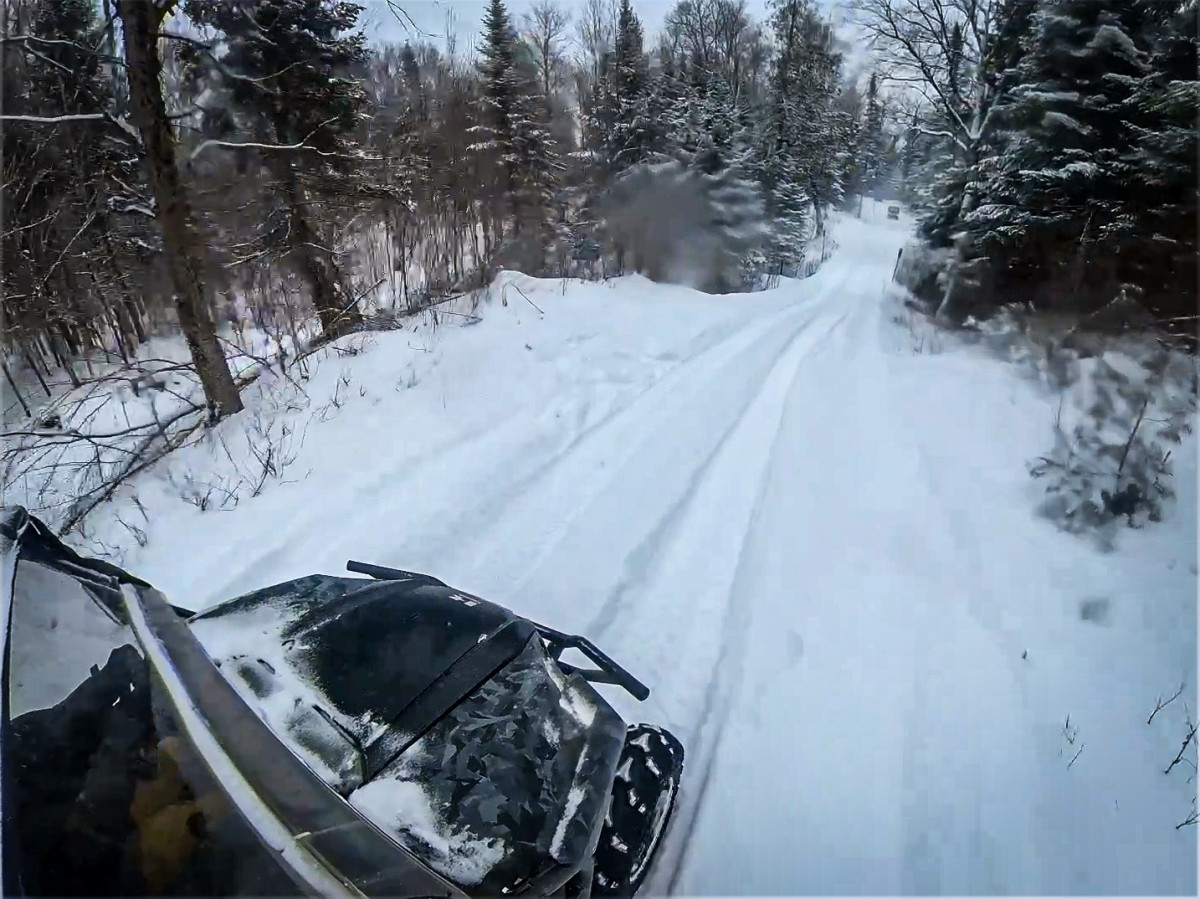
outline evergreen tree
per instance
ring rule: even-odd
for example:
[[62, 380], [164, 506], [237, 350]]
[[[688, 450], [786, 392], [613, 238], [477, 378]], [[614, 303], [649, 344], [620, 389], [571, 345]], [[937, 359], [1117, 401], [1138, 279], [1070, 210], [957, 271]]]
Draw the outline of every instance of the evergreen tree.
[[1124, 149], [1123, 160], [1132, 176], [1128, 195], [1136, 228], [1136, 241], [1128, 241], [1122, 249], [1129, 266], [1129, 278], [1143, 288], [1148, 306], [1162, 315], [1183, 316], [1195, 314], [1197, 299], [1196, 256], [1196, 224], [1200, 215], [1197, 202], [1200, 180], [1196, 162], [1200, 156], [1200, 92], [1196, 1], [1179, 4], [1143, 2], [1144, 12], [1151, 17], [1148, 69], [1137, 81], [1125, 107], [1131, 141]]
[[834, 112], [833, 103], [838, 93], [840, 58], [834, 49], [831, 29], [820, 20], [809, 0], [777, 0], [772, 18], [778, 48], [772, 76], [769, 105], [776, 147], [792, 156], [802, 186], [809, 198], [818, 229], [822, 228], [824, 211], [842, 199], [843, 187], [838, 168], [838, 156], [844, 151], [848, 137], [846, 122]]
[[[777, 50], [771, 65], [758, 142], [759, 176], [768, 218], [773, 230], [767, 250], [770, 267], [776, 272], [791, 273], [802, 261], [813, 214], [819, 218], [817, 189], [813, 175], [820, 142], [833, 136], [828, 133], [830, 117], [826, 109], [819, 123], [808, 118], [815, 112], [815, 85], [808, 82], [812, 60], [808, 51], [811, 37], [820, 28], [815, 12], [808, 0], [775, 0], [771, 19]], [[826, 134], [817, 134], [824, 127]]]
[[671, 155], [687, 163], [708, 139], [704, 123], [705, 115], [705, 91], [706, 83], [700, 80], [702, 70], [693, 65], [680, 65], [670, 76], [664, 76], [663, 84], [667, 116], [665, 122], [665, 143]]
[[721, 72], [713, 72], [709, 79], [701, 111], [705, 146], [718, 150], [723, 167], [731, 167], [744, 175], [756, 168], [752, 132], [745, 105], [736, 97], [726, 77]]
[[1137, 219], [1131, 210], [1129, 184], [1135, 176], [1136, 138], [1128, 123], [1136, 85], [1151, 75], [1147, 8], [1118, 0], [1059, 0], [1043, 3], [1031, 19], [1027, 51], [1015, 67], [1016, 83], [999, 111], [1007, 130], [1005, 141], [980, 160], [979, 204], [963, 217], [978, 253], [1006, 260], [998, 288], [1013, 288], [1031, 283], [1042, 284], [1056, 300], [1093, 305], [1111, 300], [1123, 278], [1122, 252], [1136, 236]]
[[515, 188], [517, 160], [514, 155], [515, 137], [512, 126], [513, 116], [517, 101], [514, 34], [510, 24], [506, 8], [501, 0], [490, 0], [483, 22], [484, 30], [484, 44], [478, 48], [481, 58], [479, 65], [480, 83], [478, 124], [473, 128], [479, 140], [478, 147], [491, 153], [500, 164], [504, 172], [506, 189], [512, 192]]
[[646, 159], [661, 142], [658, 123], [650, 118], [651, 85], [645, 52], [642, 26], [629, 1], [623, 0], [619, 10], [614, 49], [602, 58], [599, 76], [593, 87], [590, 113], [588, 120], [590, 141], [601, 162], [605, 180], [610, 180], [625, 169]]
[[221, 71], [235, 74], [219, 79], [236, 121], [232, 124], [259, 139], [285, 146], [304, 145], [302, 150], [265, 151], [264, 160], [273, 175], [288, 218], [290, 249], [308, 283], [325, 332], [341, 333], [362, 320], [358, 310], [349, 303], [335, 254], [328, 250], [312, 208], [312, 195], [339, 191], [336, 175], [349, 173], [354, 154], [348, 136], [356, 130], [367, 98], [360, 82], [350, 77], [367, 59], [363, 34], [353, 31], [362, 8], [355, 3], [312, 0], [187, 0], [185, 11], [198, 24], [215, 28], [222, 33]]
[[861, 191], [868, 192], [874, 191], [880, 186], [884, 176], [884, 113], [883, 106], [878, 90], [877, 74], [872, 72], [869, 83], [859, 144], [862, 148], [860, 168], [862, 175]]
[[557, 182], [557, 161], [548, 121], [549, 111], [545, 98], [540, 95], [533, 58], [519, 45], [502, 0], [491, 0], [484, 19], [485, 35], [481, 51], [478, 120], [472, 130], [477, 140], [471, 148], [481, 157], [493, 214], [507, 207], [507, 215], [495, 219], [496, 238], [503, 237], [505, 217], [511, 222], [513, 237], [521, 236], [520, 262], [540, 271], [552, 228], [552, 201]]
[[[141, 315], [126, 275], [126, 267], [145, 268], [135, 247], [158, 244], [159, 236], [145, 216], [120, 215], [132, 205], [149, 208], [148, 189], [139, 161], [140, 148], [117, 123], [119, 83], [89, 48], [100, 42], [102, 31], [93, 4], [85, 0], [65, 0], [36, 7], [28, 31], [35, 39], [27, 50], [15, 42], [3, 46], [3, 109], [8, 114], [98, 116], [51, 131], [44, 125], [13, 122], [0, 129], [5, 167], [3, 207], [6, 223], [0, 243], [1, 258], [22, 261], [0, 271], [6, 321], [23, 335], [42, 331], [71, 381], [77, 381], [70, 359], [98, 340], [100, 328], [110, 328], [123, 355], [144, 338]], [[85, 268], [96, 291], [93, 297], [79, 281], [77, 273]]]
[[919, 232], [937, 248], [950, 247], [957, 232], [968, 200], [968, 186], [978, 179], [977, 148], [964, 144], [958, 123], [969, 121], [971, 117], [966, 95], [968, 75], [964, 70], [964, 41], [961, 23], [955, 22], [950, 32], [945, 71], [938, 87], [946, 99], [944, 103], [936, 107], [927, 122], [930, 137], [926, 141], [926, 156], [922, 171], [928, 186], [921, 197], [925, 211]]
[[856, 198], [862, 195], [867, 188], [867, 152], [864, 135], [863, 101], [854, 84], [848, 84], [840, 92], [833, 105], [833, 120], [838, 133], [844, 135], [843, 142], [837, 157], [837, 169], [843, 188], [845, 199], [856, 212], [859, 206]]
[[910, 205], [915, 205], [918, 191], [916, 183], [922, 151], [922, 144], [918, 114], [914, 111], [904, 132], [899, 163], [899, 196]]
[[405, 89], [409, 97], [422, 98], [420, 69], [414, 52], [410, 44], [406, 42], [400, 52], [401, 74]]
[[545, 97], [540, 94], [536, 80], [530, 78], [523, 81], [524, 91], [520, 94], [512, 124], [516, 151], [519, 157], [516, 184], [516, 232], [531, 237], [533, 250], [537, 257], [529, 256], [528, 264], [540, 271], [554, 235], [554, 207], [561, 165], [557, 156], [549, 122], [550, 112]]

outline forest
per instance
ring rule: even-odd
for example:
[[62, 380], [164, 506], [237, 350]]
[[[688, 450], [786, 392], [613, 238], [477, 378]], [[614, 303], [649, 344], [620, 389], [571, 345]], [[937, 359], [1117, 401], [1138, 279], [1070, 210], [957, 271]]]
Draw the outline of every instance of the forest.
[[[440, 39], [415, 29], [404, 43], [368, 42], [360, 4], [318, 0], [3, 0], [3, 197], [2, 254], [4, 375], [26, 415], [55, 382], [86, 382], [98, 359], [128, 361], [155, 334], [183, 334], [211, 420], [240, 410], [239, 382], [226, 359], [247, 323], [299, 345], [371, 326], [487, 284], [500, 268], [553, 277], [603, 278], [631, 270], [720, 293], [758, 289], [813, 269], [827, 250], [825, 218], [870, 196], [903, 200], [917, 215], [930, 258], [911, 287], [947, 323], [988, 314], [1010, 303], [1087, 315], [1118, 301], [1149, 319], [1191, 329], [1196, 304], [1197, 58], [1196, 3], [1155, 0], [856, 0], [853, 33], [835, 27], [812, 0], [771, 0], [768, 17], [756, 22], [743, 0], [679, 0], [657, 34], [647, 35], [632, 0], [540, 1], [516, 19], [501, 0], [489, 0], [479, 46], [461, 47], [449, 27]], [[850, 40], [866, 42], [870, 61], [846, 63]], [[406, 22], [403, 3], [388, 1], [382, 11]]]

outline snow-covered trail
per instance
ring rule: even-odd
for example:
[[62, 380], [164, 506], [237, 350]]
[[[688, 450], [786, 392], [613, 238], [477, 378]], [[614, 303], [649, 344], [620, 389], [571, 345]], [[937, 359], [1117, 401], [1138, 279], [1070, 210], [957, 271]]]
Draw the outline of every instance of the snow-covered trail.
[[[295, 483], [275, 483], [231, 511], [200, 513], [146, 479], [137, 487], [156, 529], [147, 548], [131, 549], [125, 564], [185, 604], [199, 605], [312, 571], [338, 572], [348, 558], [423, 571], [558, 628], [586, 634], [653, 689], [647, 704], [604, 690], [627, 719], [664, 723], [682, 738], [689, 756], [678, 810], [648, 892], [677, 894], [1195, 892], [1195, 828], [1176, 829], [1192, 791], [1160, 776], [1183, 736], [1166, 714], [1145, 726], [1155, 695], [1195, 676], [1195, 454], [1181, 452], [1179, 514], [1158, 533], [1131, 534], [1123, 552], [1106, 556], [1034, 519], [1025, 461], [1049, 440], [1050, 407], [996, 362], [968, 352], [913, 357], [884, 297], [905, 230], [844, 219], [836, 234], [841, 249], [814, 277], [761, 294], [714, 298], [629, 277], [601, 286], [513, 279], [531, 297], [489, 307], [482, 324], [437, 336], [391, 335], [348, 363], [361, 387], [329, 421], [310, 422], [297, 467], [312, 473]], [[1078, 602], [1089, 597], [1111, 598], [1116, 620], [1104, 627], [1079, 621]], [[1068, 713], [1087, 750], [1070, 769], [1061, 725]], [[172, 463], [195, 474], [215, 464], [216, 450], [196, 448]], [[308, 391], [333, 386], [337, 371], [323, 370]]]
[[[736, 657], [696, 744], [703, 769], [699, 812], [671, 886], [683, 893], [895, 893], [1038, 892], [1032, 812], [1008, 785], [1036, 770], [1029, 741], [1009, 732], [1021, 702], [1021, 685], [968, 612], [968, 598], [982, 586], [964, 573], [960, 563], [984, 551], [945, 514], [915, 429], [925, 424], [901, 414], [887, 365], [880, 303], [892, 254], [873, 242], [864, 242], [839, 329], [789, 384], [764, 483], [770, 485], [744, 538], [744, 559], [730, 594]], [[973, 683], [971, 672], [996, 666], [1001, 673]]]
[[[726, 592], [720, 651], [690, 745], [693, 765], [682, 812], [686, 826], [673, 832], [674, 867], [659, 874], [658, 888], [681, 894], [902, 894], [1189, 892], [1195, 885], [1195, 838], [1156, 820], [1148, 828], [1120, 814], [1121, 801], [1145, 811], [1165, 784], [1130, 746], [1155, 690], [1140, 659], [1080, 660], [1094, 696], [1056, 682], [1051, 635], [1033, 623], [1029, 607], [1095, 591], [1125, 596], [1137, 608], [1158, 601], [1129, 563], [1098, 566], [1069, 541], [1047, 552], [1025, 510], [996, 493], [1022, 493], [1020, 480], [991, 474], [979, 446], [1005, 444], [1005, 415], [991, 408], [949, 430], [941, 416], [970, 411], [970, 386], [938, 414], [929, 385], [904, 379], [913, 359], [894, 351], [896, 329], [881, 303], [896, 245], [886, 230], [855, 228], [841, 262], [855, 267], [830, 305], [837, 324], [789, 369], [766, 466], [754, 469], [760, 497], [742, 537], [737, 570]], [[1064, 745], [1057, 702], [1065, 695], [1118, 713], [1100, 722], [1089, 774], [1066, 769], [1081, 744]], [[1195, 628], [1195, 578], [1172, 585], [1178, 624], [1191, 636]], [[685, 565], [645, 593], [673, 595]], [[777, 393], [768, 382], [760, 398], [770, 403]], [[1186, 651], [1172, 661], [1186, 672]], [[1196, 559], [1194, 518], [1189, 557]], [[1178, 473], [1186, 486], [1195, 469]]]

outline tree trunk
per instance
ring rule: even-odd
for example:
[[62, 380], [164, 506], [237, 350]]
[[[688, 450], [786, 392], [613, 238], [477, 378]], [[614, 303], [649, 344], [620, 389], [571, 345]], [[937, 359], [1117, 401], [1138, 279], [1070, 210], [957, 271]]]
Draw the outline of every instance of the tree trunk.
[[[950, 272], [943, 296], [935, 312], [935, 318], [942, 320], [954, 320], [958, 314], [958, 305], [959, 269], [966, 263], [969, 244], [969, 237], [963, 233], [954, 242], [954, 252], [950, 267]], [[954, 218], [956, 224], [962, 221], [963, 216], [971, 211], [974, 205], [974, 194], [969, 186], [964, 192], [957, 212]]]
[[[82, 346], [80, 338], [74, 329], [63, 319], [59, 318], [56, 324], [59, 333], [66, 345], [68, 353], [74, 356], [82, 355]], [[66, 295], [70, 296], [69, 289]]]
[[134, 299], [126, 293], [122, 305], [132, 330], [132, 337], [136, 338], [135, 347], [145, 344], [147, 339], [142, 320], [141, 313]]
[[107, 297], [102, 294], [101, 301], [106, 314], [105, 319], [116, 345], [118, 353], [125, 364], [129, 364], [129, 350], [126, 338], [127, 331], [116, 309], [109, 301]]
[[[52, 331], [47, 331], [46, 338], [52, 354], [60, 368], [66, 372], [73, 388], [81, 387], [80, 379], [74, 370], [69, 351], [65, 345], [65, 341]], [[65, 326], [60, 323], [59, 327], [62, 332], [66, 332]]]
[[330, 338], [346, 333], [354, 326], [362, 323], [362, 317], [356, 305], [351, 304], [342, 287], [340, 273], [333, 255], [321, 247], [316, 233], [310, 224], [304, 208], [305, 196], [297, 174], [289, 159], [277, 155], [273, 161], [273, 168], [280, 185], [289, 217], [291, 250], [298, 256], [300, 272], [307, 282], [325, 335]]
[[105, 249], [105, 261], [120, 290], [121, 299], [116, 303], [115, 310], [126, 347], [134, 351], [142, 344], [146, 342], [146, 337], [141, 320], [141, 315], [133, 298], [129, 282], [122, 269], [117, 263], [113, 246], [108, 234], [108, 225], [105, 221], [100, 228]]
[[26, 362], [35, 375], [44, 392], [48, 398], [52, 396], [51, 391], [35, 362], [34, 358], [29, 349], [27, 344], [22, 344], [21, 349]]
[[6, 361], [0, 360], [0, 366], [6, 379], [19, 403], [27, 416], [32, 416], [30, 408], [21, 393], [7, 365]]
[[151, 0], [119, 0], [118, 9], [124, 32], [124, 52], [130, 90], [135, 106], [145, 154], [145, 161], [154, 191], [157, 208], [156, 216], [163, 233], [164, 247], [171, 276], [179, 322], [202, 386], [210, 416], [214, 420], [242, 410], [241, 399], [218, 341], [214, 323], [205, 301], [197, 239], [190, 206], [176, 164], [174, 139], [161, 90], [162, 65], [158, 54], [157, 33], [172, 4], [160, 8]]

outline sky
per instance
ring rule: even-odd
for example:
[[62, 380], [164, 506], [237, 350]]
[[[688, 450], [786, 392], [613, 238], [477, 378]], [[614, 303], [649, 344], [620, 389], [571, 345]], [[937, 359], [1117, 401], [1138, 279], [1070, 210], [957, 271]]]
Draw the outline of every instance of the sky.
[[[389, 0], [357, 0], [366, 8], [361, 20], [371, 43], [422, 39], [444, 48], [448, 14], [452, 18], [459, 51], [465, 53], [478, 43], [487, 0], [392, 0], [412, 19], [412, 25], [405, 22], [389, 8]], [[661, 28], [666, 15], [677, 0], [633, 0], [634, 9], [641, 20], [650, 46], [655, 43], [654, 36]], [[507, 5], [511, 18], [517, 23], [534, 6], [535, 0], [508, 0]], [[756, 22], [764, 22], [767, 17], [767, 0], [747, 0], [747, 9]], [[836, 22], [844, 4], [836, 0], [818, 0], [818, 5], [826, 10]], [[583, 8], [583, 0], [559, 0], [560, 5], [570, 12]], [[414, 24], [424, 35], [414, 31]]]

